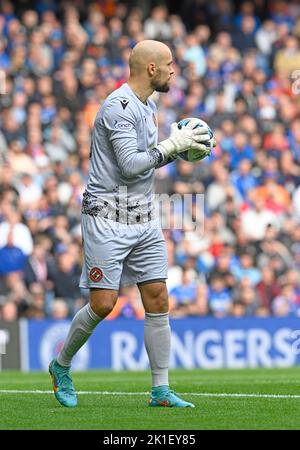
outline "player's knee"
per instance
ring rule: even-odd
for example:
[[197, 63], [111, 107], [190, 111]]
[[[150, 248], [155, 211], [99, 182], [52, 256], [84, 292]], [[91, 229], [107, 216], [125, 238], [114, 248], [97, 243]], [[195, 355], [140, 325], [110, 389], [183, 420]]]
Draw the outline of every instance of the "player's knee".
[[109, 314], [110, 314], [114, 307], [114, 302], [110, 301], [107, 301], [99, 303], [100, 302], [95, 301], [91, 301], [91, 307], [92, 309], [99, 317], [104, 318]]
[[152, 291], [152, 293], [151, 297], [148, 302], [147, 301], [149, 311], [148, 312], [158, 313], [167, 312], [168, 310], [168, 295], [167, 291], [165, 287], [161, 287], [163, 288], [156, 289]]
[[111, 313], [114, 307], [114, 305], [113, 303], [107, 304], [109, 303], [102, 305], [101, 306], [99, 312], [99, 316], [100, 316], [104, 318]]
[[103, 318], [104, 318], [109, 314], [110, 314], [113, 309], [117, 299], [117, 294], [107, 293], [106, 291], [98, 290], [96, 291], [91, 291], [90, 302], [92, 310], [99, 316]]

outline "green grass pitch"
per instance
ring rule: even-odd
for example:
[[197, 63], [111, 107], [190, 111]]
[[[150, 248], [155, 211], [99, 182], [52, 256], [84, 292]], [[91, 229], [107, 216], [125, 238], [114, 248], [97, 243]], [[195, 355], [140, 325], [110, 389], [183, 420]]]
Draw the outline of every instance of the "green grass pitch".
[[196, 407], [183, 409], [171, 408], [148, 408], [150, 381], [150, 372], [125, 372], [93, 371], [73, 373], [73, 380], [79, 395], [78, 407], [70, 410], [59, 405], [51, 392], [50, 376], [46, 373], [36, 373], [4, 372], [0, 373], [0, 429], [59, 429], [138, 430], [192, 430], [215, 429], [300, 429], [300, 368], [284, 369], [216, 370], [174, 370], [170, 372], [171, 387], [178, 393], [185, 393], [184, 398], [194, 403]]

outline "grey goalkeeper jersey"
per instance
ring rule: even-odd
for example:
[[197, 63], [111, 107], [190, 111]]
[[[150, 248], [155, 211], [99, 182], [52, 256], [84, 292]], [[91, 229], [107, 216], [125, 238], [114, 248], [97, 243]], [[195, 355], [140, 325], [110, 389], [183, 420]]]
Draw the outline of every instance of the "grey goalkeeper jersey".
[[160, 166], [163, 161], [163, 157], [160, 151], [156, 148], [158, 135], [156, 118], [157, 112], [155, 103], [149, 98], [146, 105], [139, 100], [127, 83], [126, 83], [109, 95], [100, 109], [96, 117], [92, 134], [89, 176], [87, 187], [84, 195], [82, 212], [86, 214], [99, 215], [125, 223], [133, 223], [144, 222], [153, 218], [153, 186], [154, 168]]

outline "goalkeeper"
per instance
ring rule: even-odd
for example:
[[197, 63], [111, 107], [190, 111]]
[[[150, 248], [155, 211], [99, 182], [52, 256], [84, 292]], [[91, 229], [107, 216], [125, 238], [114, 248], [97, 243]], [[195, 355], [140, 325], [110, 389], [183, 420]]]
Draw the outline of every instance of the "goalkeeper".
[[77, 398], [70, 374], [72, 358], [87, 340], [95, 328], [112, 310], [117, 300], [120, 287], [137, 283], [145, 310], [144, 338], [152, 375], [152, 395], [149, 405], [169, 407], [193, 407], [194, 405], [182, 399], [169, 389], [168, 370], [170, 350], [170, 332], [168, 306], [168, 294], [165, 281], [167, 277], [167, 260], [166, 247], [161, 228], [154, 216], [153, 195], [153, 178], [155, 169], [174, 160], [181, 152], [192, 148], [207, 155], [207, 147], [203, 144], [210, 139], [205, 128], [179, 128], [173, 123], [170, 137], [157, 144], [157, 113], [155, 104], [149, 97], [154, 92], [168, 92], [173, 72], [171, 51], [164, 43], [146, 40], [137, 44], [133, 49], [129, 60], [130, 76], [129, 81], [109, 95], [97, 114], [92, 134], [89, 177], [82, 205], [82, 229], [84, 261], [80, 283], [81, 288], [90, 288], [90, 302], [75, 315], [63, 347], [57, 358], [52, 361], [49, 367], [56, 399], [63, 405], [69, 407], [77, 406]]

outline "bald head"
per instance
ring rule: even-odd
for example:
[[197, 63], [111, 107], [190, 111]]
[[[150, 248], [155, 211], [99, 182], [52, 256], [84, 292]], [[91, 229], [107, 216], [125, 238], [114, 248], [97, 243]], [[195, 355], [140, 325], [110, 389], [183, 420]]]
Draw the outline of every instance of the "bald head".
[[162, 60], [166, 58], [172, 60], [171, 52], [167, 45], [166, 45], [161, 42], [153, 40], [143, 40], [137, 44], [133, 49], [130, 56], [129, 61], [130, 70], [132, 75], [136, 73], [140, 73], [141, 70], [146, 70], [149, 63], [153, 63], [159, 65]]
[[133, 79], [138, 80], [142, 83], [148, 82], [154, 90], [165, 92], [169, 89], [168, 83], [173, 72], [172, 65], [172, 55], [168, 46], [161, 42], [153, 40], [143, 40], [134, 47], [129, 58], [130, 76], [131, 80]]

